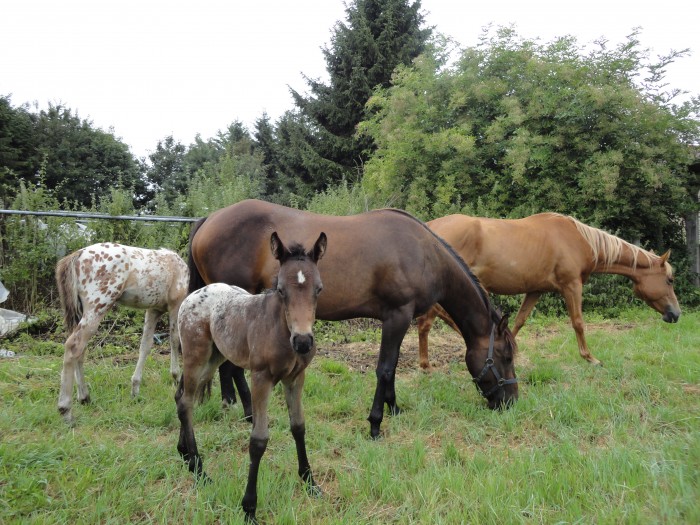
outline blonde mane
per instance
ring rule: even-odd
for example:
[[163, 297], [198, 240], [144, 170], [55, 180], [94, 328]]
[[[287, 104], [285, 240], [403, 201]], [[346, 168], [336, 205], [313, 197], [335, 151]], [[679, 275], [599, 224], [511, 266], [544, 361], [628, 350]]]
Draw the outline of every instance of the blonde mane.
[[[586, 241], [590, 247], [593, 253], [592, 258], [594, 262], [601, 262], [607, 267], [619, 261], [625, 248], [629, 249], [632, 253], [633, 259], [632, 270], [636, 269], [640, 255], [645, 257], [650, 268], [655, 261], [659, 261], [660, 257], [652, 253], [604, 231], [587, 225], [570, 216], [557, 214], [570, 220], [576, 227], [578, 231]], [[665, 269], [668, 277], [672, 278], [672, 266], [667, 262], [665, 262]]]

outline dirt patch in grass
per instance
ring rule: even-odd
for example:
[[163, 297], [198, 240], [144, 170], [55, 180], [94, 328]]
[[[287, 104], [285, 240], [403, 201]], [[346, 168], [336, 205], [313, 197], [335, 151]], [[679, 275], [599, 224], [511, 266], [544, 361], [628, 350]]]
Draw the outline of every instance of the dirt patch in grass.
[[[362, 372], [374, 372], [377, 362], [380, 343], [371, 341], [325, 343], [320, 345], [317, 354], [346, 364], [350, 370]], [[429, 338], [429, 360], [434, 370], [445, 370], [454, 365], [464, 365], [465, 345], [461, 335], [445, 327], [431, 330]], [[520, 351], [515, 366], [522, 367], [530, 364], [526, 350], [569, 331], [574, 338], [574, 333], [568, 324], [560, 325], [538, 326], [526, 324], [517, 339]], [[416, 326], [412, 325], [403, 340], [396, 373], [413, 371], [419, 368], [418, 351], [418, 334]], [[598, 331], [611, 333], [630, 330], [636, 327], [635, 323], [610, 320], [586, 324], [586, 333]]]
[[[372, 342], [325, 343], [319, 347], [317, 355], [329, 358], [346, 364], [350, 370], [362, 372], [375, 372], [379, 351], [379, 343]], [[450, 330], [435, 330], [430, 334], [429, 345], [429, 356], [431, 364], [435, 369], [445, 369], [456, 363], [464, 363], [465, 347], [462, 337], [458, 334]], [[407, 333], [402, 344], [397, 369], [397, 373], [419, 369], [418, 358], [418, 336], [416, 328], [412, 327]]]

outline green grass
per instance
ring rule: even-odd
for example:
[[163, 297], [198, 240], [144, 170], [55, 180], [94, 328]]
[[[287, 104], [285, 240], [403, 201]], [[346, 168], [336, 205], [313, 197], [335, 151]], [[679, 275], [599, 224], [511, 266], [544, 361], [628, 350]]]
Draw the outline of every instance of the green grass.
[[[375, 384], [374, 373], [358, 373], [339, 360], [318, 356], [308, 372], [304, 395], [310, 463], [325, 493], [319, 498], [307, 496], [296, 473], [296, 454], [280, 389], [271, 400], [271, 440], [260, 469], [258, 517], [262, 523], [366, 524], [640, 523], [700, 523], [700, 313], [685, 312], [678, 325], [664, 325], [652, 311], [635, 310], [612, 322], [589, 316], [588, 340], [592, 351], [606, 366], [592, 367], [579, 358], [573, 333], [565, 320], [540, 319], [522, 329], [516, 370], [521, 380], [519, 402], [507, 412], [490, 412], [474, 388], [462, 361], [428, 375], [416, 369], [403, 372], [397, 377], [397, 397], [404, 412], [398, 417], [385, 416], [380, 441], [370, 441], [367, 418]], [[68, 428], [59, 417], [56, 406], [62, 357], [47, 341], [34, 345], [24, 336], [1, 345], [20, 354], [0, 361], [0, 523], [242, 523], [240, 504], [247, 473], [249, 424], [241, 420], [241, 406], [222, 412], [216, 395], [195, 410], [195, 430], [211, 484], [197, 486], [175, 450], [179, 428], [165, 354], [149, 357], [139, 399], [130, 399], [130, 378], [135, 364], [138, 330], [119, 355], [110, 339], [103, 349], [91, 347], [85, 369], [93, 400], [89, 406], [75, 405], [76, 427]]]

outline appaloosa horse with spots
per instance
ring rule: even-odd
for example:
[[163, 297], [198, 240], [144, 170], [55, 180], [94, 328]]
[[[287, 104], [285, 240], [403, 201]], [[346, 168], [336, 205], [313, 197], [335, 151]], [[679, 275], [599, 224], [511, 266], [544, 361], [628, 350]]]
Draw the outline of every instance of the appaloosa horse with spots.
[[78, 387], [78, 398], [81, 403], [87, 403], [90, 399], [83, 371], [85, 348], [89, 340], [96, 332], [99, 324], [109, 310], [116, 304], [147, 310], [136, 369], [132, 377], [132, 396], [138, 395], [145, 361], [150, 350], [157, 321], [164, 312], [169, 312], [170, 343], [171, 349], [170, 371], [175, 381], [179, 373], [178, 361], [179, 341], [177, 330], [177, 312], [187, 293], [188, 279], [188, 269], [186, 264], [176, 253], [166, 249], [150, 250], [111, 243], [92, 244], [59, 260], [56, 269], [56, 279], [66, 327], [70, 335], [66, 340], [58, 409], [68, 423], [73, 421], [71, 410], [74, 377]]
[[[217, 211], [194, 225], [190, 235], [190, 292], [206, 284], [222, 281], [254, 292], [270, 287], [280, 264], [270, 253], [268, 245], [271, 232], [276, 231], [284, 238], [293, 238], [308, 244], [324, 231], [332, 242], [318, 268], [326, 289], [319, 299], [317, 317], [326, 320], [339, 320], [364, 317], [382, 320], [382, 335], [376, 372], [377, 384], [369, 418], [372, 437], [378, 437], [385, 402], [393, 415], [399, 412], [395, 390], [395, 374], [401, 343], [413, 318], [424, 313], [435, 303], [440, 303], [459, 326], [467, 348], [465, 361], [478, 389], [487, 400], [490, 409], [507, 405], [517, 399], [518, 391], [514, 368], [515, 341], [507, 327], [507, 319], [494, 308], [485, 292], [462, 259], [423, 223], [404, 211], [392, 209], [377, 210], [353, 216], [332, 216], [316, 214], [256, 200], [246, 200]], [[232, 368], [238, 384], [242, 374], [240, 369]], [[226, 386], [225, 374], [222, 378], [222, 391]]]
[[273, 387], [279, 382], [283, 383], [292, 434], [295, 440], [298, 458], [298, 473], [312, 493], [321, 493], [313, 478], [306, 451], [304, 418], [301, 399], [306, 369], [316, 352], [312, 329], [314, 324], [317, 299], [323, 287], [317, 265], [325, 251], [328, 242], [323, 232], [308, 252], [298, 243], [286, 248], [276, 233], [272, 233], [268, 244], [271, 255], [280, 265], [273, 289], [254, 296], [240, 288], [221, 283], [211, 284], [190, 294], [182, 304], [179, 314], [179, 331], [182, 343], [183, 373], [175, 398], [181, 426], [177, 448], [190, 470], [199, 477], [204, 476], [201, 457], [198, 452], [193, 429], [193, 403], [210, 381], [218, 366], [227, 360], [251, 371], [253, 424], [249, 447], [250, 467], [246, 489], [242, 502], [247, 521], [254, 522], [257, 505], [257, 481], [259, 465], [269, 440], [268, 419], [268, 404]]

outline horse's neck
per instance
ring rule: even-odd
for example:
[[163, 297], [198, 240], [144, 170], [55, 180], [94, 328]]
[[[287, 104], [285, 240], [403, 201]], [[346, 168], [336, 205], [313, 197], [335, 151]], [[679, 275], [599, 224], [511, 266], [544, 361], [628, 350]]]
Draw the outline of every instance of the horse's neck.
[[595, 273], [604, 273], [622, 275], [629, 278], [632, 278], [641, 271], [650, 268], [654, 260], [654, 256], [641, 249], [637, 252], [627, 244], [623, 244], [620, 256], [616, 261], [607, 263], [603, 255], [599, 255], [594, 270]]
[[443, 297], [439, 302], [459, 328], [465, 340], [469, 344], [468, 338], [474, 335], [487, 333], [490, 327], [491, 313], [491, 306], [484, 291], [477, 282], [472, 280], [463, 268], [455, 261], [454, 267], [450, 268], [444, 280], [446, 287], [443, 293]]

